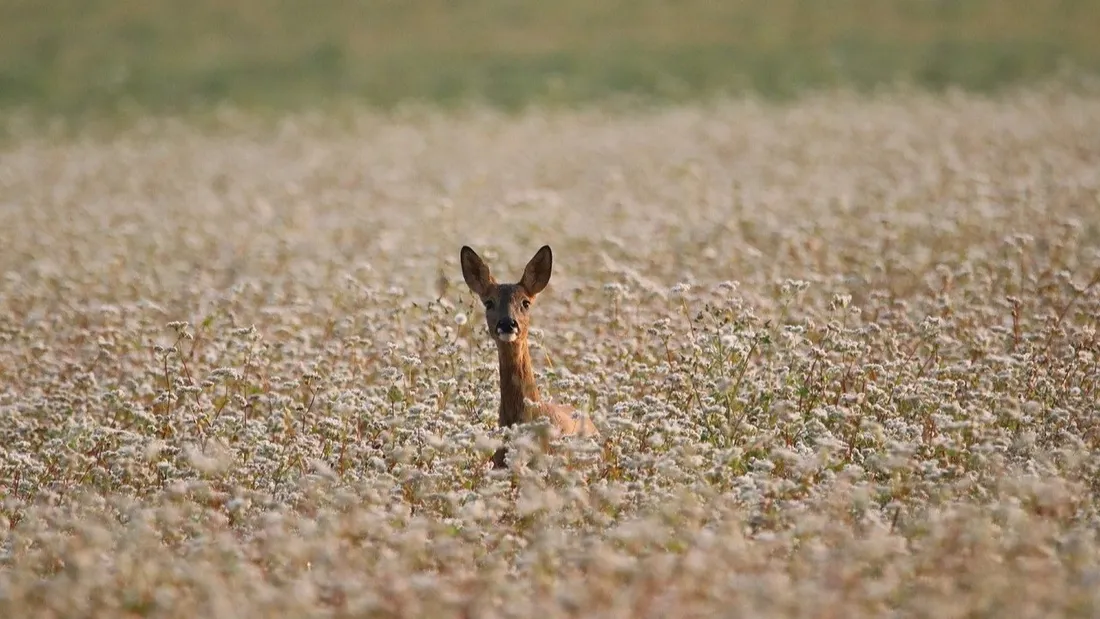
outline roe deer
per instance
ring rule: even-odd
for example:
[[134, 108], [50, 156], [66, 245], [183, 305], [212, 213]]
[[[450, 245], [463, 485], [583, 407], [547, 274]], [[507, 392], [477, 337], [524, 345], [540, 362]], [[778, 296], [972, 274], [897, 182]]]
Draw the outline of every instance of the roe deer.
[[[471, 247], [463, 246], [461, 250], [461, 263], [464, 280], [472, 292], [479, 297], [485, 308], [485, 317], [490, 336], [497, 345], [499, 364], [500, 398], [498, 422], [501, 427], [530, 422], [542, 416], [563, 435], [598, 436], [598, 431], [588, 416], [566, 405], [554, 404], [542, 401], [536, 383], [528, 345], [529, 310], [536, 297], [547, 285], [552, 271], [552, 253], [549, 245], [543, 245], [528, 263], [519, 282], [514, 284], [498, 283], [481, 257]], [[506, 449], [502, 447], [497, 450], [492, 459], [494, 468], [503, 468]]]

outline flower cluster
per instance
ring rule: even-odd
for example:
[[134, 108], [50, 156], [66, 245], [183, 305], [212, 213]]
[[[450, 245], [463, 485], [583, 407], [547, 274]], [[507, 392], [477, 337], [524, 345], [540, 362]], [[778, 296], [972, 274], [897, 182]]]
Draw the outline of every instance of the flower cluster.
[[[1100, 367], [1100, 200], [1100, 144], [1094, 137], [1100, 99], [1084, 95], [1022, 92], [999, 100], [909, 94], [861, 100], [829, 95], [775, 108], [740, 101], [648, 113], [540, 111], [384, 118], [365, 112], [336, 131], [317, 115], [284, 118], [276, 133], [231, 123], [212, 131], [152, 120], [109, 136], [13, 140], [0, 151], [0, 343], [0, 616], [446, 617], [928, 615], [1094, 616], [1100, 608]], [[543, 242], [554, 246], [554, 277], [533, 307], [532, 352], [543, 396], [591, 412], [600, 439], [556, 439], [547, 453], [529, 428], [497, 428], [497, 356], [458, 266], [458, 247], [473, 244], [505, 279], [518, 279], [524, 260]], [[510, 468], [493, 472], [488, 458], [507, 442]]]

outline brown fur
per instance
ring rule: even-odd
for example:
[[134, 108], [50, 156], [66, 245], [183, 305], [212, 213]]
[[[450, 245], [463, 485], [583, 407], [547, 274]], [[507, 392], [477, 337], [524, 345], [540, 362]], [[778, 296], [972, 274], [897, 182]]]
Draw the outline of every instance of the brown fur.
[[[528, 263], [519, 282], [515, 284], [501, 284], [496, 281], [485, 262], [468, 245], [461, 249], [461, 262], [464, 279], [469, 287], [485, 304], [486, 325], [498, 349], [500, 396], [498, 423], [502, 427], [531, 422], [539, 418], [545, 418], [563, 435], [598, 436], [598, 432], [591, 420], [571, 407], [542, 401], [535, 379], [527, 338], [530, 321], [529, 311], [538, 295], [547, 286], [552, 270], [552, 254], [549, 246], [543, 246]], [[497, 325], [503, 319], [513, 319], [516, 324], [514, 340], [508, 341], [497, 332]], [[504, 466], [505, 448], [501, 447], [493, 456], [493, 464], [497, 469]]]

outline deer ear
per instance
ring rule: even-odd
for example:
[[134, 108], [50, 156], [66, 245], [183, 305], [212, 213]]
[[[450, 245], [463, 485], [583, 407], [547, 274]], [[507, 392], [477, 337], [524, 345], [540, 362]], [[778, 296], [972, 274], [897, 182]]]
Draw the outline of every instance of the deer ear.
[[552, 250], [547, 244], [539, 249], [526, 266], [520, 284], [530, 295], [534, 296], [541, 292], [547, 285], [550, 279], [552, 270]]
[[480, 297], [485, 297], [494, 280], [487, 265], [473, 249], [464, 245], [461, 250], [460, 259], [464, 280], [473, 292]]

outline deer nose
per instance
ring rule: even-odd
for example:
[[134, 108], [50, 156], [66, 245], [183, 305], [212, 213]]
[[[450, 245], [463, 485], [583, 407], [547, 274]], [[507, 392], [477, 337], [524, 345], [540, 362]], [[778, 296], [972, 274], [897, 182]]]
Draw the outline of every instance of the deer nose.
[[497, 329], [498, 333], [513, 333], [518, 330], [518, 323], [513, 319], [509, 317], [506, 317], [499, 320], [497, 324]]

